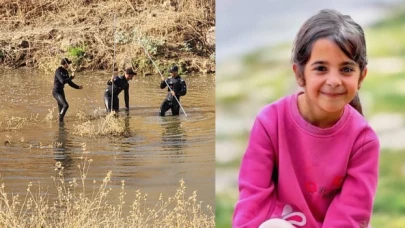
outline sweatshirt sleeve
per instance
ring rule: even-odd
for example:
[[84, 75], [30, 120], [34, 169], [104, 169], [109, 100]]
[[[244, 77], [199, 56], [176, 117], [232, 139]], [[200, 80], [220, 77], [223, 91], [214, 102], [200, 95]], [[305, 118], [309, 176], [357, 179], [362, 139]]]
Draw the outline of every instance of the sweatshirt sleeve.
[[346, 177], [342, 186], [341, 192], [335, 196], [329, 207], [322, 227], [326, 228], [331, 227], [356, 227], [365, 228], [369, 226], [373, 205], [374, 197], [376, 192], [378, 176], [378, 164], [380, 147], [378, 139], [376, 137], [372, 140], [367, 142], [354, 153], [350, 159]]
[[276, 199], [275, 188], [272, 178], [272, 174], [275, 161], [274, 148], [270, 137], [259, 117], [256, 119], [250, 134], [249, 144], [243, 158], [239, 175], [239, 200], [236, 205], [233, 217], [233, 227], [257, 228], [262, 223], [267, 220], [270, 213], [275, 204]]

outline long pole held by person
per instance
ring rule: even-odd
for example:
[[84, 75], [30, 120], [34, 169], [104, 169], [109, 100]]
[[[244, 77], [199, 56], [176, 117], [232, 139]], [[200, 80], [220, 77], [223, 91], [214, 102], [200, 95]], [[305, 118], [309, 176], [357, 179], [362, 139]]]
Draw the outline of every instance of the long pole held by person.
[[[142, 43], [140, 37], [139, 38], [139, 43], [142, 47], [144, 50], [146, 54], [153, 64], [157, 70], [160, 75], [162, 80], [165, 81], [165, 82], [167, 86], [171, 92], [174, 92], [170, 87], [169, 85], [160, 71], [158, 67], [152, 59], [147, 50]], [[177, 98], [176, 96], [172, 96], [175, 98], [179, 105], [181, 109], [187, 118], [187, 115], [180, 102]]]
[[113, 96], [114, 80], [114, 76], [115, 60], [116, 45], [115, 38], [115, 14], [114, 12], [113, 21], [113, 37], [114, 47], [113, 60], [112, 71], [111, 84], [112, 82], [111, 87], [111, 110], [112, 110], [114, 106], [113, 105], [114, 98]]

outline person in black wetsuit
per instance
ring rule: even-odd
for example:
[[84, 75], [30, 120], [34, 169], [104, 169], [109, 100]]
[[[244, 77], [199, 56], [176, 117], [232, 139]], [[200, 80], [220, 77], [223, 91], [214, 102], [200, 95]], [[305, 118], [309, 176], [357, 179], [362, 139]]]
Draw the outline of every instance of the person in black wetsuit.
[[[179, 115], [180, 108], [180, 104], [177, 102], [180, 102], [180, 97], [186, 95], [187, 91], [187, 88], [186, 83], [178, 74], [178, 68], [177, 66], [173, 66], [169, 71], [171, 77], [164, 79], [162, 76], [162, 80], [160, 84], [160, 89], [164, 89], [168, 84], [170, 88], [168, 88], [168, 93], [166, 97], [162, 103], [160, 107], [160, 111], [159, 115], [161, 116], [165, 116], [166, 111], [170, 109], [171, 109], [172, 115]], [[176, 96], [177, 100], [173, 97]]]
[[76, 84], [72, 81], [74, 78], [74, 72], [70, 78], [67, 70], [72, 62], [68, 59], [64, 57], [61, 61], [61, 66], [56, 69], [55, 74], [54, 81], [54, 85], [52, 93], [57, 102], [59, 111], [59, 121], [63, 123], [64, 117], [69, 107], [69, 105], [66, 100], [64, 90], [64, 86], [67, 82], [70, 86], [76, 89], [82, 89], [83, 87]]
[[[107, 89], [105, 90], [104, 97], [104, 101], [106, 109], [107, 112], [111, 112], [111, 110], [118, 112], [119, 108], [119, 100], [118, 96], [121, 91], [124, 90], [124, 97], [126, 110], [128, 113], [129, 109], [129, 85], [128, 81], [133, 79], [133, 77], [137, 74], [130, 68], [129, 68], [125, 70], [125, 75], [121, 76], [115, 76], [107, 82]], [[113, 107], [111, 108], [111, 101], [114, 101], [112, 102]], [[113, 79], [114, 83], [111, 82]]]

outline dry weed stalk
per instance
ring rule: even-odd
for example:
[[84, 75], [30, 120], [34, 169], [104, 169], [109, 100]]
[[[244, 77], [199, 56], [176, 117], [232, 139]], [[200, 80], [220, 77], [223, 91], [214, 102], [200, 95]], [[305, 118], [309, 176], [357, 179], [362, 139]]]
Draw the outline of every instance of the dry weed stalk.
[[55, 107], [52, 107], [52, 109], [48, 109], [48, 112], [45, 118], [44, 119], [45, 122], [53, 121], [55, 119], [53, 115], [53, 114], [55, 111]]
[[3, 121], [0, 121], [0, 131], [18, 131], [22, 130], [25, 126], [33, 123], [38, 121], [39, 114], [33, 115], [33, 114], [29, 117], [10, 116], [6, 115]]
[[83, 144], [83, 155], [79, 166], [80, 177], [66, 180], [63, 173], [64, 168], [60, 162], [55, 164], [56, 177], [52, 177], [56, 191], [56, 198], [52, 198], [50, 193], [39, 184], [37, 190], [33, 191], [33, 184], [29, 183], [26, 193], [21, 200], [19, 195], [9, 194], [3, 182], [0, 187], [0, 227], [75, 227], [135, 227], [139, 228], [152, 227], [184, 227], [207, 228], [215, 227], [214, 215], [210, 206], [203, 207], [202, 202], [197, 200], [197, 194], [195, 190], [191, 196], [187, 198], [185, 182], [181, 180], [180, 185], [174, 196], [164, 200], [161, 193], [157, 204], [152, 208], [146, 208], [147, 194], [142, 194], [139, 190], [135, 192], [135, 198], [130, 207], [128, 215], [124, 215], [125, 207], [125, 182], [122, 181], [117, 204], [111, 204], [108, 200], [110, 196], [112, 172], [110, 170], [99, 186], [93, 181], [92, 189], [88, 189], [85, 184], [91, 182], [87, 177], [92, 160], [88, 157], [88, 152]]

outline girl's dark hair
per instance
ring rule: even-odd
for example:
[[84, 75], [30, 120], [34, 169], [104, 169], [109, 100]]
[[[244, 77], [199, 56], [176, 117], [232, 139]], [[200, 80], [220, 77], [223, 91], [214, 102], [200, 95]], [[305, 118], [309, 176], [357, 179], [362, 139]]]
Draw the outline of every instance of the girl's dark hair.
[[[310, 57], [313, 45], [319, 38], [327, 38], [335, 42], [346, 55], [348, 57], [354, 61], [359, 65], [361, 74], [367, 64], [366, 45], [364, 32], [361, 26], [352, 20], [350, 16], [342, 14], [334, 10], [324, 9], [307, 20], [301, 27], [295, 39], [292, 51], [292, 62], [298, 66], [298, 71], [300, 78], [301, 76], [305, 84], [304, 75], [304, 68]], [[362, 115], [362, 109], [358, 94], [356, 93], [355, 97], [349, 104], [356, 109]]]

